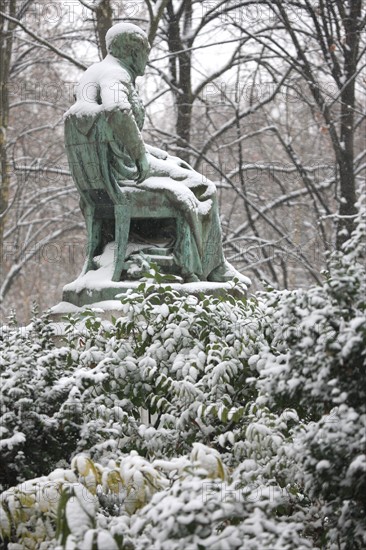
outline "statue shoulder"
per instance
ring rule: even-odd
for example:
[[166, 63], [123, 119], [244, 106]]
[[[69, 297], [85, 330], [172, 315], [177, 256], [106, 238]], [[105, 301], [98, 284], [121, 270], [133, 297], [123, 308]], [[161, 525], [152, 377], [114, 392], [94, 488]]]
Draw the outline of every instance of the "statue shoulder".
[[76, 96], [76, 103], [65, 113], [65, 117], [72, 115], [80, 116], [89, 115], [96, 115], [103, 110], [110, 110], [116, 107], [130, 108], [130, 103], [133, 93], [133, 88], [132, 79], [127, 70], [120, 65], [117, 59], [107, 54], [107, 57], [101, 61], [90, 66], [84, 73], [77, 87]]
[[89, 82], [94, 82], [94, 83], [98, 82], [99, 78], [99, 76], [103, 70], [102, 63], [104, 62], [96, 62], [98, 63], [93, 63], [83, 74], [79, 82], [79, 84], [81, 84]]
[[92, 64], [83, 74], [79, 82], [79, 87], [88, 84], [92, 84], [97, 87], [107, 83], [117, 81], [129, 88], [132, 84], [132, 80], [127, 70], [122, 67], [114, 57], [108, 55], [106, 58], [99, 62]]
[[83, 74], [75, 89], [75, 102], [65, 114], [63, 118], [67, 119], [70, 115], [75, 115], [78, 117], [89, 115], [95, 116], [100, 110], [99, 100], [100, 92], [100, 71], [101, 61], [90, 66]]
[[103, 81], [110, 80], [117, 81], [122, 84], [129, 88], [132, 86], [132, 79], [130, 75], [126, 69], [120, 65], [117, 59], [109, 54], [100, 64], [100, 77]]

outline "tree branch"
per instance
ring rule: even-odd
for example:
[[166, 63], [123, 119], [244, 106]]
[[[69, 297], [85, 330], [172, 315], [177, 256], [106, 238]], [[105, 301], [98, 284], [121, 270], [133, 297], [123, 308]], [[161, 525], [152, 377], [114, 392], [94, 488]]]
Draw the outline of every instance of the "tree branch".
[[1, 11], [0, 10], [0, 15], [6, 19], [12, 22], [21, 28], [21, 29], [38, 42], [44, 45], [49, 49], [60, 57], [70, 62], [74, 65], [81, 69], [86, 70], [87, 66], [77, 61], [73, 58], [53, 45], [49, 42], [43, 38], [39, 36], [32, 31], [21, 22], [17, 19], [10, 16]]

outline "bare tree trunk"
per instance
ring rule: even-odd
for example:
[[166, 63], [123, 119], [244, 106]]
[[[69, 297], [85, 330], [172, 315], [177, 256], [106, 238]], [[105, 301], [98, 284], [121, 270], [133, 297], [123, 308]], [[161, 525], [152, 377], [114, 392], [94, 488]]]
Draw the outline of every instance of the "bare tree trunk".
[[109, 0], [102, 0], [95, 6], [96, 27], [99, 49], [103, 59], [107, 54], [107, 50], [105, 42], [105, 37], [108, 30], [113, 24], [113, 11]]
[[[6, 213], [9, 202], [9, 196], [10, 174], [7, 157], [7, 143], [6, 136], [8, 127], [9, 113], [9, 98], [8, 83], [10, 63], [12, 51], [13, 33], [15, 25], [0, 15], [0, 247], [3, 247], [4, 232]], [[10, 0], [8, 6], [8, 13], [11, 17], [15, 17], [16, 5], [16, 0]], [[3, 277], [3, 260], [4, 256], [1, 252], [0, 257], [0, 281]]]
[[180, 88], [181, 92], [177, 98], [177, 115], [176, 130], [179, 137], [177, 144], [180, 149], [181, 147], [180, 156], [183, 160], [189, 163], [190, 159], [189, 149], [186, 146], [190, 144], [191, 134], [192, 112], [191, 74], [191, 63], [189, 53], [184, 53], [179, 56]]
[[179, 149], [179, 156], [189, 164], [190, 156], [188, 147], [190, 143], [191, 131], [192, 105], [193, 100], [191, 78], [191, 55], [188, 49], [191, 44], [184, 44], [181, 37], [180, 20], [184, 15], [185, 21], [184, 23], [186, 28], [190, 25], [190, 21], [191, 7], [189, 2], [183, 5], [186, 11], [175, 12], [172, 1], [167, 4], [168, 28], [168, 44], [171, 54], [176, 52], [176, 56], [172, 56], [170, 61], [171, 79], [175, 93], [177, 110], [176, 129], [176, 133], [178, 137], [177, 146]]
[[354, 170], [354, 121], [355, 99], [355, 75], [357, 67], [359, 44], [359, 31], [358, 27], [361, 14], [361, 0], [353, 0], [350, 4], [349, 14], [344, 13], [344, 7], [342, 1], [338, 2], [340, 11], [342, 14], [344, 28], [346, 33], [344, 38], [345, 44], [344, 50], [345, 62], [345, 84], [341, 92], [340, 144], [341, 144], [340, 157], [338, 162], [339, 166], [339, 178], [341, 194], [341, 201], [339, 211], [340, 218], [337, 231], [337, 249], [345, 242], [351, 233], [354, 227], [354, 217], [356, 213], [356, 186]]

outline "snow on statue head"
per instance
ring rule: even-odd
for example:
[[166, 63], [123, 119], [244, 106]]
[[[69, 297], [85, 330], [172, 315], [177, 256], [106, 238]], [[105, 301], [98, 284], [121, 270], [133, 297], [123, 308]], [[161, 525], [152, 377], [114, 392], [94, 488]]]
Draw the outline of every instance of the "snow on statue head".
[[146, 33], [139, 27], [131, 23], [118, 23], [111, 27], [106, 34], [106, 44], [108, 53], [118, 58], [124, 57], [131, 54], [133, 50], [142, 48], [149, 53], [150, 47]]

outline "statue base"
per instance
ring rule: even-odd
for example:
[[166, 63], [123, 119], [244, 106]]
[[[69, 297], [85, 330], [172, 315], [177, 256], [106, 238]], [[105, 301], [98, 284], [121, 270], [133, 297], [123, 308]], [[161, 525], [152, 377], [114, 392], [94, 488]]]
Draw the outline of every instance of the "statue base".
[[[90, 287], [82, 276], [81, 278], [65, 286], [63, 292], [63, 303], [67, 303], [71, 306], [79, 308], [94, 305], [107, 302], [114, 302], [114, 306], [119, 303], [118, 296], [124, 294], [130, 289], [137, 289], [141, 284], [141, 280], [137, 281], [123, 281], [119, 282], [105, 281]], [[163, 283], [159, 286], [172, 288], [182, 295], [209, 296], [223, 297], [226, 295], [230, 295], [243, 298], [246, 294], [246, 287], [243, 283], [239, 286], [235, 285], [231, 282], [222, 283], [220, 282], [195, 282], [193, 283]]]
[[[122, 304], [119, 298], [129, 290], [137, 290], [142, 281], [129, 281], [113, 282], [109, 280], [99, 280], [97, 285], [94, 278], [92, 286], [86, 275], [80, 277], [73, 282], [65, 286], [63, 292], [63, 301], [49, 309], [49, 317], [54, 329], [54, 337], [56, 345], [61, 345], [66, 336], [65, 325], [67, 316], [77, 317], [88, 309], [92, 309], [103, 322], [111, 322], [113, 318], [118, 318], [122, 316]], [[176, 291], [181, 295], [194, 295], [201, 298], [208, 296], [220, 297], [224, 299], [228, 296], [232, 296], [236, 298], [246, 298], [247, 288], [244, 279], [240, 285], [235, 285], [232, 281], [224, 283], [220, 282], [169, 283], [160, 283], [159, 287], [168, 287]], [[84, 322], [81, 318], [77, 323], [78, 331]]]
[[[115, 301], [118, 296], [125, 293], [130, 289], [137, 289], [141, 284], [143, 276], [140, 268], [137, 269], [135, 280], [112, 281], [114, 269], [114, 256], [113, 243], [110, 243], [99, 258], [95, 258], [95, 270], [84, 271], [75, 281], [66, 285], [63, 289], [63, 302], [69, 303], [75, 306], [80, 307], [107, 301]], [[181, 294], [203, 296], [207, 295], [224, 296], [229, 293], [232, 295], [243, 296], [251, 282], [251, 280], [232, 268], [233, 278], [236, 277], [241, 284], [236, 286], [232, 280], [225, 282], [210, 282], [206, 281], [190, 282], [183, 282], [182, 278], [175, 275], [174, 282], [158, 283], [170, 287]], [[155, 262], [159, 264], [161, 259], [167, 259], [167, 256], [158, 256], [154, 255]], [[159, 267], [164, 273], [166, 265], [164, 265]], [[149, 269], [149, 264], [146, 264], [145, 271]], [[151, 259], [147, 255], [145, 259]]]
[[[65, 327], [67, 323], [66, 317], [77, 317], [86, 310], [92, 309], [103, 322], [109, 322], [122, 316], [122, 302], [116, 297], [122, 295], [130, 289], [137, 289], [142, 281], [123, 281], [118, 283], [106, 282], [98, 288], [91, 289], [80, 284], [80, 279], [64, 287], [63, 301], [48, 310], [48, 314], [53, 327], [55, 345], [60, 346], [70, 335], [66, 336]], [[232, 296], [243, 299], [246, 295], [246, 288], [244, 284], [238, 286], [231, 283], [198, 282], [200, 283], [182, 283], [162, 284], [158, 286], [172, 288], [182, 295], [194, 295], [198, 297], [212, 296], [221, 297]], [[84, 322], [81, 318], [77, 323], [78, 330], [80, 330]]]

